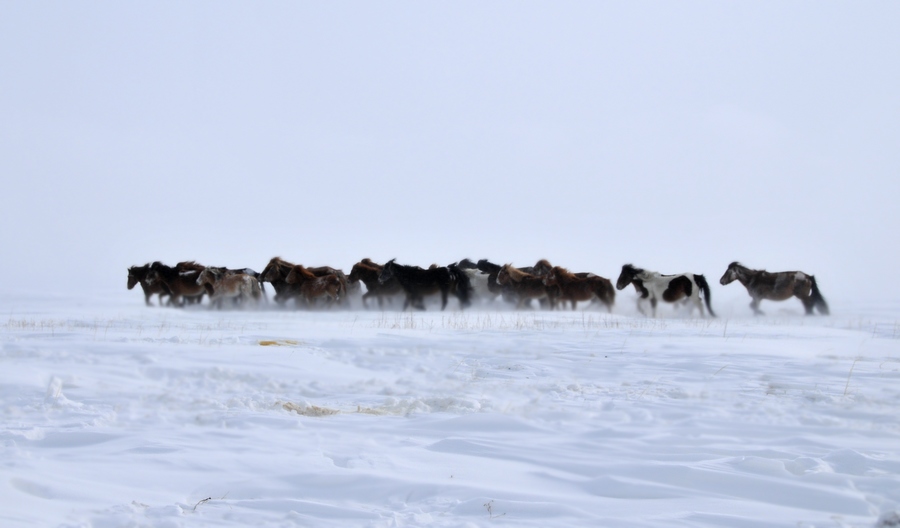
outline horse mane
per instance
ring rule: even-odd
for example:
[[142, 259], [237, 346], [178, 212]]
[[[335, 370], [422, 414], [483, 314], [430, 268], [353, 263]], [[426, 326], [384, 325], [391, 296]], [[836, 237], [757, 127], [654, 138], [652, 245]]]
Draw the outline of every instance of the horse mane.
[[151, 268], [149, 263], [143, 265], [139, 266], [135, 265], [128, 268], [128, 272], [131, 274], [141, 273], [141, 274], [145, 275], [147, 271]]
[[572, 277], [577, 278], [574, 273], [571, 272], [566, 268], [560, 266], [556, 266], [551, 268], [553, 273], [560, 275], [566, 276], [568, 278]]
[[636, 274], [637, 274], [642, 272], [646, 270], [639, 268], [635, 267], [633, 264], [629, 263], [624, 265], [623, 264], [622, 270], [625, 271], [627, 270], [629, 273]]
[[206, 267], [199, 264], [192, 260], [193, 261], [183, 261], [176, 264], [175, 269], [179, 271], [202, 271]]
[[365, 258], [353, 266], [355, 267], [373, 271], [379, 271], [384, 267], [376, 263], [367, 258]]
[[308, 269], [301, 264], [292, 266], [292, 271], [300, 274], [304, 278], [309, 279], [313, 279], [318, 277]]
[[509, 274], [510, 279], [516, 282], [520, 282], [523, 280], [531, 278], [537, 278], [535, 275], [528, 273], [522, 271], [515, 267], [510, 264], [507, 264], [502, 267], [502, 269], [506, 269], [508, 276]]

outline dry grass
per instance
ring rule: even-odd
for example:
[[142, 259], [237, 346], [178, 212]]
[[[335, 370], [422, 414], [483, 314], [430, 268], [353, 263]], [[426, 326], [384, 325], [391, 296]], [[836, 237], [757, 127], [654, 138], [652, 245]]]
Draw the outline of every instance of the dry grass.
[[313, 405], [300, 405], [290, 402], [288, 402], [281, 405], [285, 410], [305, 416], [316, 417], [328, 416], [340, 413], [340, 410], [321, 407]]

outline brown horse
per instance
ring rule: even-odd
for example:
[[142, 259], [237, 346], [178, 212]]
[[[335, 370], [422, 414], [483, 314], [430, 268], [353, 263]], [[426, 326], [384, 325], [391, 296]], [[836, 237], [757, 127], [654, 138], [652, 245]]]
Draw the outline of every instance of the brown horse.
[[176, 306], [182, 306], [186, 303], [199, 303], [206, 292], [205, 288], [196, 282], [204, 267], [193, 261], [179, 262], [174, 268], [157, 261], [151, 264], [147, 277], [148, 283], [162, 283], [170, 292], [170, 298], [169, 303]]
[[732, 262], [720, 280], [720, 284], [726, 285], [736, 280], [740, 281], [747, 290], [752, 299], [750, 306], [755, 315], [764, 315], [758, 307], [763, 299], [777, 301], [786, 300], [793, 296], [801, 300], [807, 315], [813, 314], [816, 308], [820, 314], [829, 315], [829, 309], [817, 286], [815, 277], [799, 271], [774, 272], [770, 273], [764, 270], [754, 270], [746, 267], [737, 262]]
[[210, 299], [210, 307], [222, 309], [224, 299], [230, 299], [235, 305], [248, 302], [258, 303], [262, 297], [262, 292], [258, 280], [250, 274], [219, 268], [209, 267], [200, 272], [196, 282], [205, 289]]
[[573, 311], [576, 307], [577, 302], [597, 299], [605, 305], [610, 313], [615, 299], [615, 291], [610, 280], [591, 273], [574, 274], [561, 267], [557, 266], [552, 268], [544, 279], [545, 285], [558, 288], [559, 298], [564, 303], [570, 300]]
[[139, 283], [145, 295], [145, 302], [147, 306], [153, 306], [149, 298], [154, 294], [158, 294], [158, 300], [161, 307], [163, 296], [172, 296], [166, 285], [162, 281], [148, 282], [147, 277], [150, 270], [150, 263], [140, 266], [133, 266], [128, 269], [128, 278], [127, 287], [130, 291]]
[[[273, 257], [260, 274], [260, 281], [271, 282], [276, 293], [274, 299], [280, 304], [284, 304], [287, 300], [300, 296], [301, 294], [298, 283], [289, 284], [286, 279], [296, 264], [284, 260], [279, 257]], [[347, 279], [343, 271], [326, 266], [305, 268], [316, 276], [323, 276], [332, 274], [337, 275], [342, 284], [342, 287], [345, 292], [350, 290]]]
[[508, 287], [509, 289], [517, 299], [517, 308], [522, 308], [533, 299], [550, 299], [550, 292], [552, 289], [544, 284], [543, 278], [529, 273], [524, 272], [510, 264], [505, 264], [501, 268], [497, 276], [497, 282], [503, 287]]
[[352, 267], [348, 280], [349, 284], [355, 284], [361, 281], [365, 284], [367, 291], [362, 297], [363, 306], [367, 308], [367, 299], [371, 297], [377, 297], [379, 307], [383, 306], [384, 297], [390, 301], [393, 297], [403, 293], [403, 290], [399, 282], [394, 278], [383, 283], [378, 282], [379, 276], [383, 268], [383, 266], [374, 262], [366, 257]]
[[330, 306], [334, 303], [340, 301], [346, 292], [340, 277], [334, 273], [323, 275], [317, 275], [302, 265], [295, 265], [285, 279], [288, 284], [296, 285], [300, 294], [306, 301], [307, 307], [312, 307], [318, 298], [326, 298], [326, 306]]

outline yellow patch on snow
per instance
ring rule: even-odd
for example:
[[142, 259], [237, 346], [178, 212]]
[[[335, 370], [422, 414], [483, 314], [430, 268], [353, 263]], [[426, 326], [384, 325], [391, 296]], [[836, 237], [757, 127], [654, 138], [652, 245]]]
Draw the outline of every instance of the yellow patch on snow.
[[260, 340], [258, 345], [265, 346], [294, 346], [298, 344], [298, 342], [294, 340]]
[[338, 410], [320, 407], [314, 405], [302, 406], [290, 402], [282, 404], [285, 410], [292, 411], [305, 416], [311, 416], [315, 417], [332, 415], [337, 414], [341, 411]]

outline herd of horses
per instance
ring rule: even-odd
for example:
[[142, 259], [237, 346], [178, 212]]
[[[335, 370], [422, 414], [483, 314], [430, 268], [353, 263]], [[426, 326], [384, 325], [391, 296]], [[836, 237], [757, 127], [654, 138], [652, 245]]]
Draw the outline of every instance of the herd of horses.
[[[212, 308], [256, 306], [267, 300], [265, 282], [271, 285], [277, 305], [313, 309], [350, 306], [350, 299], [359, 298], [366, 309], [376, 302], [380, 308], [402, 302], [402, 309], [426, 309], [425, 299], [439, 296], [441, 309], [446, 308], [450, 296], [455, 296], [461, 309], [471, 306], [474, 301], [505, 302], [519, 309], [532, 307], [534, 301], [543, 309], [574, 308], [580, 302], [600, 303], [611, 313], [617, 291], [632, 285], [637, 293], [637, 308], [644, 315], [647, 303], [654, 318], [659, 301], [687, 308], [689, 316], [696, 309], [704, 317], [704, 307], [713, 318], [710, 287], [703, 275], [690, 273], [667, 275], [624, 264], [614, 287], [610, 279], [588, 272], [575, 273], [542, 259], [533, 266], [523, 267], [496, 264], [484, 259], [475, 262], [465, 259], [447, 266], [432, 265], [428, 268], [399, 264], [393, 259], [381, 265], [366, 258], [353, 265], [349, 274], [330, 266], [307, 267], [274, 257], [262, 271], [200, 265], [194, 261], [180, 262], [173, 267], [157, 262], [128, 268], [128, 290], [140, 284], [148, 307], [154, 294], [160, 303], [178, 307], [200, 303], [206, 295]], [[782, 301], [796, 296], [801, 301], [807, 314], [829, 314], [828, 305], [819, 290], [814, 276], [798, 271], [770, 272], [748, 268], [733, 261], [719, 281], [723, 286], [737, 280], [746, 288], [752, 299], [750, 306], [756, 316], [764, 313], [758, 307], [762, 300]]]

